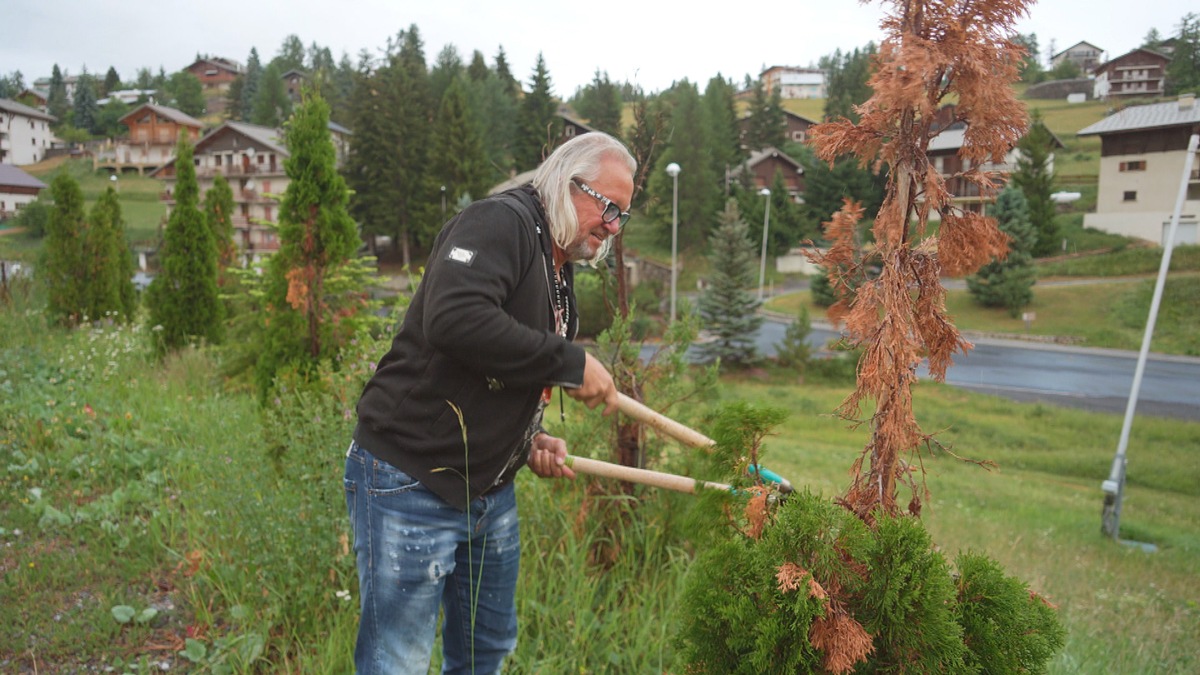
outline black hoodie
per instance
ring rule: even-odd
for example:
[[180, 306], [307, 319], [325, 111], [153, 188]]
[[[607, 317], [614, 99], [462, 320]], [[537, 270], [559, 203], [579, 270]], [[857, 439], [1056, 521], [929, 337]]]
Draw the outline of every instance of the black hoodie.
[[[583, 379], [585, 351], [569, 341], [576, 334], [577, 324], [570, 263], [562, 270], [570, 319], [566, 340], [554, 332], [554, 282], [550, 232], [538, 194], [528, 185], [473, 203], [445, 224], [434, 243], [425, 272], [390, 349], [366, 385], [357, 406], [356, 442], [376, 457], [405, 472], [453, 506], [465, 510], [471, 499], [511, 480], [528, 455], [531, 426], [545, 388], [556, 385], [579, 387]], [[461, 410], [462, 424], [451, 404]]]

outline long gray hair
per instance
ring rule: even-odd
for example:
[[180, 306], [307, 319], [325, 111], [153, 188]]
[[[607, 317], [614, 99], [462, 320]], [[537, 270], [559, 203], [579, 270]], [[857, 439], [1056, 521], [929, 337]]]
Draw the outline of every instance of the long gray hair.
[[[609, 157], [624, 161], [632, 175], [636, 170], [636, 161], [625, 146], [617, 139], [603, 132], [593, 131], [575, 137], [560, 146], [538, 167], [531, 183], [540, 195], [548, 217], [551, 236], [560, 248], [565, 248], [573, 241], [578, 229], [578, 221], [571, 198], [572, 181], [578, 179], [588, 183], [598, 179], [602, 162]], [[610, 236], [589, 262], [594, 264], [605, 257], [610, 249], [612, 239]]]

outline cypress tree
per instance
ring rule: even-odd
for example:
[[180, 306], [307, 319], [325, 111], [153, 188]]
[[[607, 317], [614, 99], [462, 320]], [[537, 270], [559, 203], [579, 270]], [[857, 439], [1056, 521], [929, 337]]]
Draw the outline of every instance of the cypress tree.
[[279, 226], [280, 249], [270, 260], [268, 270], [266, 339], [256, 375], [260, 393], [266, 395], [280, 369], [287, 363], [314, 365], [337, 347], [331, 343], [337, 299], [328, 297], [327, 283], [334, 270], [347, 263], [359, 244], [355, 224], [348, 211], [349, 189], [336, 167], [336, 152], [328, 130], [329, 108], [323, 99], [307, 91], [287, 128], [286, 139], [289, 156], [284, 164], [290, 180], [281, 204]]
[[115, 316], [124, 321], [128, 321], [134, 309], [136, 296], [132, 282], [133, 268], [132, 256], [126, 244], [121, 208], [116, 191], [110, 185], [92, 208], [84, 242], [85, 265], [84, 274], [86, 280], [84, 309], [85, 315], [93, 319]]
[[703, 327], [715, 336], [715, 340], [698, 345], [701, 355], [708, 360], [720, 359], [721, 366], [747, 366], [758, 357], [753, 337], [764, 321], [756, 312], [762, 303], [747, 289], [753, 284], [756, 257], [749, 239], [749, 228], [739, 211], [736, 200], [730, 198], [718, 219], [719, 223], [710, 240], [710, 281], [698, 300]]
[[995, 259], [981, 267], [977, 273], [967, 278], [968, 289], [977, 302], [985, 306], [1006, 308], [1013, 317], [1019, 316], [1022, 309], [1032, 301], [1032, 288], [1036, 281], [1036, 274], [1032, 264], [1033, 257], [1031, 252], [1037, 243], [1037, 233], [1031, 221], [1025, 198], [1019, 189], [1009, 186], [998, 195], [991, 215], [996, 218], [998, 228], [1009, 237], [1009, 251], [1004, 259]]
[[182, 133], [177, 144], [174, 164], [176, 175], [175, 204], [168, 219], [162, 245], [160, 271], [148, 289], [146, 298], [150, 313], [150, 322], [157, 334], [156, 347], [161, 352], [175, 350], [200, 339], [215, 343], [221, 340], [223, 333], [223, 310], [218, 298], [217, 281], [217, 247], [199, 204], [199, 191], [193, 159], [194, 150]]
[[211, 188], [205, 192], [204, 203], [205, 219], [217, 247], [219, 267], [224, 268], [233, 264], [236, 256], [236, 248], [233, 238], [233, 221], [234, 203], [232, 189], [223, 175], [217, 173]]
[[46, 234], [41, 263], [38, 268], [46, 287], [48, 296], [47, 310], [57, 321], [68, 326], [73, 325], [80, 320], [85, 303], [84, 296], [85, 278], [80, 272], [85, 264], [84, 248], [87, 226], [85, 216], [83, 195], [79, 185], [66, 171], [62, 171], [54, 179], [51, 185], [51, 193], [54, 203], [46, 229]]

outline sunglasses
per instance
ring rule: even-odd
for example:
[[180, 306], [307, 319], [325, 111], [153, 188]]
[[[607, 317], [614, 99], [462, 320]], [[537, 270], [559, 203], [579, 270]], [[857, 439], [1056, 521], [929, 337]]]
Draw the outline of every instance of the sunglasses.
[[628, 212], [622, 211], [618, 204], [597, 192], [581, 181], [575, 180], [574, 183], [580, 190], [601, 202], [605, 206], [600, 219], [606, 224], [618, 221], [618, 230], [623, 227], [632, 215]]

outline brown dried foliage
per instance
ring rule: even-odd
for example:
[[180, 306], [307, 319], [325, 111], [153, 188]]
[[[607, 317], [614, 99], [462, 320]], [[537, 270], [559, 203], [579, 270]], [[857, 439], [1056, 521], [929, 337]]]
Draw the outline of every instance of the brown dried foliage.
[[872, 638], [862, 625], [844, 611], [831, 611], [824, 617], [813, 622], [809, 632], [809, 641], [816, 648], [823, 652], [822, 667], [826, 672], [839, 674], [852, 672], [856, 663], [864, 661], [874, 650]]
[[[979, 166], [988, 162], [1000, 163], [1028, 127], [1027, 112], [1011, 88], [1023, 49], [1012, 41], [1014, 23], [1031, 6], [1029, 0], [895, 0], [882, 24], [887, 36], [879, 50], [870, 84], [875, 94], [858, 108], [859, 124], [842, 119], [815, 126], [811, 134], [817, 156], [830, 163], [845, 155], [857, 156], [863, 166], [889, 167], [887, 193], [873, 226], [877, 255], [884, 268], [879, 278], [862, 284], [851, 301], [847, 293], [862, 276], [863, 258], [853, 235], [863, 210], [850, 202], [825, 225], [833, 244], [827, 253], [812, 258], [827, 270], [834, 289], [846, 295], [828, 311], [830, 320], [845, 324], [852, 346], [863, 347], [856, 389], [838, 410], [845, 419], [871, 425], [872, 437], [853, 467], [853, 480], [843, 502], [867, 521], [877, 507], [892, 515], [900, 512], [896, 491], [901, 482], [914, 489], [907, 511], [919, 513], [922, 490], [910, 474], [912, 464], [899, 459], [907, 453], [919, 469], [920, 449], [931, 447], [931, 438], [922, 432], [911, 409], [917, 364], [927, 358], [932, 376], [942, 380], [954, 354], [971, 348], [946, 314], [941, 275], [962, 276], [1007, 252], [1007, 238], [992, 219], [955, 207], [946, 182], [928, 160], [928, 143], [940, 130], [935, 115], [950, 95], [957, 99], [954, 121], [967, 124], [961, 155], [967, 169], [951, 177], [978, 186], [984, 196], [995, 195], [1002, 177]], [[938, 236], [926, 237], [926, 223], [934, 212], [942, 218]], [[875, 412], [867, 421], [859, 418], [861, 404], [868, 399], [875, 401]]]

